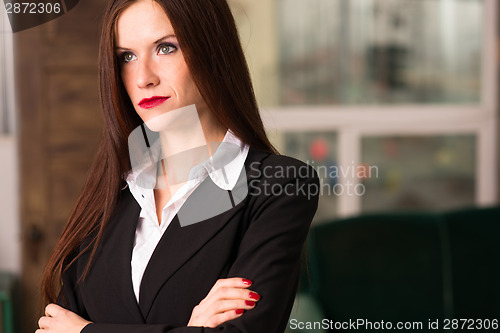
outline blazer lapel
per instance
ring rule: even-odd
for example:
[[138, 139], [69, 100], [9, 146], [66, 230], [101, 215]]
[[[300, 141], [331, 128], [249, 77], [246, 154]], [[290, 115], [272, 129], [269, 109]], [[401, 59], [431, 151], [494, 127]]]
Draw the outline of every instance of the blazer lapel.
[[[255, 167], [254, 163], [258, 163], [270, 154], [250, 149], [245, 163], [245, 167], [242, 171], [233, 191], [225, 191], [214, 184], [208, 176], [189, 197], [183, 205], [179, 212], [169, 225], [159, 242], [147, 266], [141, 282], [139, 304], [143, 317], [147, 318], [157, 294], [166, 281], [224, 226], [229, 222], [236, 213], [246, 205], [246, 200], [244, 200], [248, 193], [248, 184], [250, 179], [258, 177], [260, 173], [259, 169]], [[207, 219], [194, 223], [190, 222], [197, 220], [205, 208], [209, 211]], [[213, 215], [215, 211], [212, 206], [218, 206], [221, 212], [217, 215]], [[230, 209], [224, 210], [229, 205]], [[180, 221], [181, 217], [185, 221]], [[196, 209], [198, 212], [193, 213]]]
[[227, 202], [231, 206], [230, 192], [218, 188], [208, 176], [197, 189], [192, 193], [179, 212], [174, 218], [163, 235], [154, 252], [147, 266], [141, 282], [139, 302], [139, 306], [144, 318], [147, 318], [155, 298], [157, 294], [165, 282], [228, 222], [246, 203], [243, 201], [218, 215], [196, 223], [189, 223], [182, 227], [178, 218], [183, 215], [182, 209], [192, 210], [196, 205], [198, 199], [195, 193], [205, 192], [200, 187], [213, 185], [211, 188], [211, 195], [206, 198], [205, 204], [212, 204], [217, 205], [221, 203], [222, 198], [226, 198]]
[[122, 191], [122, 197], [117, 210], [118, 214], [111, 219], [108, 231], [104, 238], [109, 237], [107, 242], [103, 246], [102, 259], [101, 264], [105, 266], [110, 283], [113, 287], [129, 311], [134, 322], [145, 322], [138, 305], [133, 289], [131, 273], [131, 260], [136, 228], [140, 211], [140, 207], [130, 192], [131, 191], [127, 188]]

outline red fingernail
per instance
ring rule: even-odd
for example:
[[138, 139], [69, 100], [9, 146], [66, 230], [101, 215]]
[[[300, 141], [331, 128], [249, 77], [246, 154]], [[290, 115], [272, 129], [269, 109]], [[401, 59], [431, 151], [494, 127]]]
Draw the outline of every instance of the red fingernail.
[[242, 314], [244, 311], [243, 309], [238, 309], [234, 311], [236, 312], [235, 313], [238, 315]]
[[253, 299], [258, 300], [260, 299], [260, 295], [254, 292], [250, 292], [249, 295], [250, 298]]
[[251, 280], [247, 279], [242, 279], [243, 284], [247, 285], [251, 285], [253, 282]]
[[255, 301], [250, 301], [246, 300], [245, 302], [247, 306], [254, 306], [255, 305]]

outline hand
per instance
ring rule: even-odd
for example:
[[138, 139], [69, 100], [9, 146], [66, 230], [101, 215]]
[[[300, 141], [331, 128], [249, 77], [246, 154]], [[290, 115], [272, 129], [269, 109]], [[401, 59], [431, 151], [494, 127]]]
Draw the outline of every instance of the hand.
[[91, 323], [74, 313], [59, 306], [55, 304], [49, 304], [45, 309], [45, 315], [40, 318], [38, 322], [40, 329], [35, 330], [35, 333], [80, 333], [87, 324]]
[[188, 326], [200, 326], [213, 328], [225, 322], [236, 318], [242, 316], [245, 310], [249, 310], [254, 308], [256, 302], [261, 298], [258, 294], [247, 289], [252, 283], [250, 280], [239, 278], [229, 278], [227, 279], [219, 279], [214, 285], [208, 294], [193, 310]]

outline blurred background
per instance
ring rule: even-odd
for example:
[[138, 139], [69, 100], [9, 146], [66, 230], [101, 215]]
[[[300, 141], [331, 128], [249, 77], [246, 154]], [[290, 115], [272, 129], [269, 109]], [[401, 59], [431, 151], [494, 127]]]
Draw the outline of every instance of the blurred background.
[[[369, 216], [396, 216], [403, 221], [395, 227], [375, 229], [389, 234], [407, 222], [407, 215], [426, 214], [436, 220], [437, 230], [442, 230], [441, 214], [499, 206], [498, 65], [499, 25], [497, 0], [230, 0], [251, 72], [257, 97], [268, 132], [279, 151], [307, 162], [316, 168], [321, 178], [321, 198], [313, 229]], [[12, 34], [4, 7], [0, 6], [0, 172], [5, 178], [0, 190], [0, 332], [33, 332], [39, 314], [38, 291], [41, 272], [76, 200], [99, 142], [101, 123], [97, 85], [98, 28], [104, 0], [84, 0], [63, 16], [34, 28]], [[443, 268], [448, 261], [460, 262], [452, 236], [438, 231], [438, 257], [440, 294], [446, 295], [436, 301], [443, 306], [428, 315], [451, 316], [458, 314], [457, 297], [449, 299], [458, 278]], [[489, 302], [492, 313], [500, 316], [500, 291], [497, 283], [488, 290], [499, 297]], [[314, 296], [313, 288], [321, 289], [310, 273], [300, 290]], [[481, 227], [477, 217], [467, 215], [468, 234]], [[487, 243], [483, 235], [464, 244], [471, 247]], [[303, 300], [301, 310], [321, 307], [321, 298], [318, 306]], [[474, 274], [500, 277], [498, 270], [479, 272]], [[495, 212], [479, 219], [500, 222]], [[497, 254], [498, 245], [488, 244], [484, 251]], [[323, 309], [323, 317], [333, 319], [337, 312]], [[500, 229], [488, 229], [488, 236], [500, 236]], [[477, 300], [476, 306], [484, 306], [484, 300]], [[390, 252], [399, 252], [397, 243]], [[424, 234], [422, 240], [434, 237]], [[310, 239], [312, 250], [317, 245]]]

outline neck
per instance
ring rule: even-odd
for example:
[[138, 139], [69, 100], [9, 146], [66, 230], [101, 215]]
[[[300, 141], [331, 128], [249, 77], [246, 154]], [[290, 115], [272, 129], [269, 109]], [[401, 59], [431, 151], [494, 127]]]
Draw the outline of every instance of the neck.
[[161, 148], [161, 164], [159, 164], [157, 179], [157, 188], [166, 188], [183, 184], [188, 181], [189, 171], [195, 166], [202, 163], [215, 153], [215, 151], [223, 140], [227, 130], [218, 124], [209, 112], [202, 110], [197, 111], [194, 105], [183, 108], [173, 111], [161, 116], [162, 118], [156, 121], [155, 125], [162, 130], [159, 131]]

